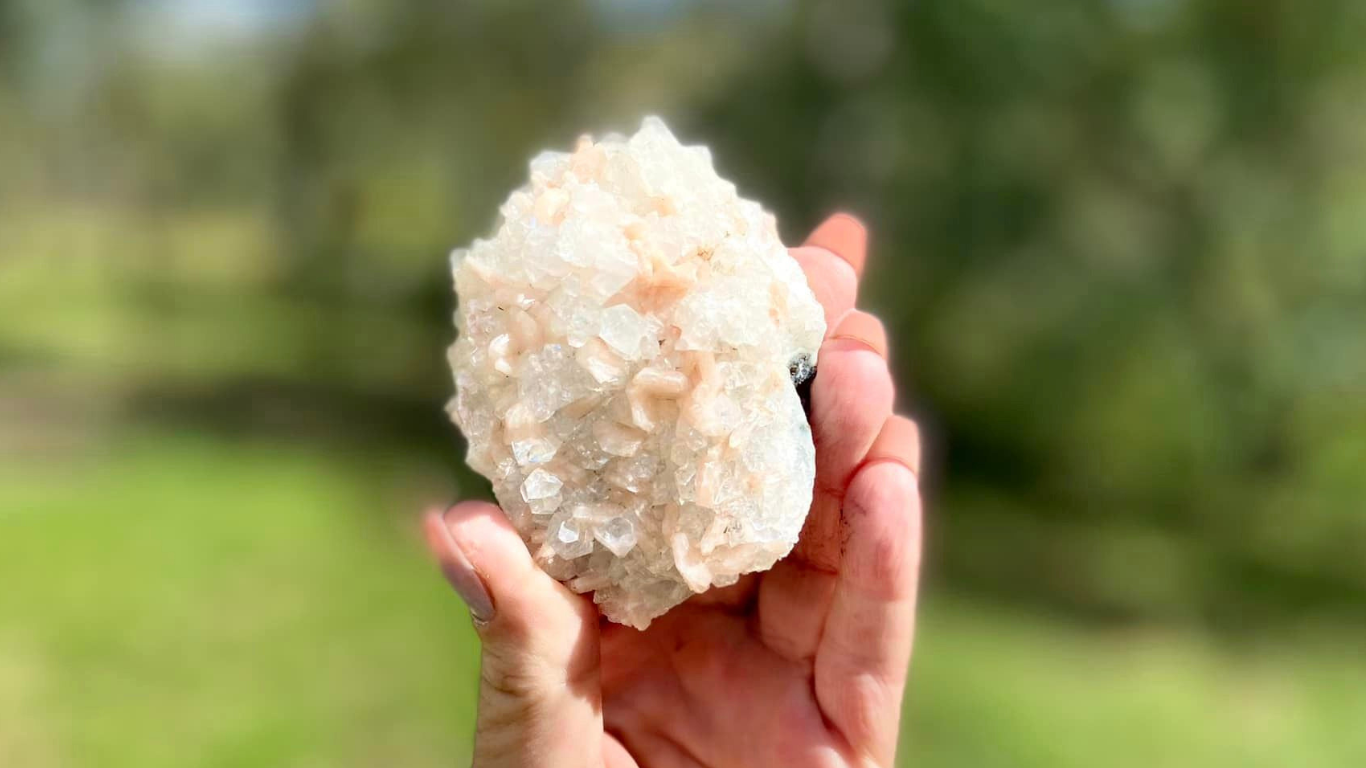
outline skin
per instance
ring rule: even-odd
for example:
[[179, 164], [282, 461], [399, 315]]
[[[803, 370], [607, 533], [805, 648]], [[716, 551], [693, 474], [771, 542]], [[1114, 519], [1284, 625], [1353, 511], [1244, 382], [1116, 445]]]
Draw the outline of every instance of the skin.
[[468, 501], [425, 518], [427, 540], [445, 575], [469, 606], [482, 642], [481, 683], [474, 756], [475, 768], [818, 768], [893, 765], [901, 703], [912, 646], [920, 552], [919, 436], [913, 421], [893, 413], [894, 386], [886, 361], [888, 344], [880, 321], [854, 307], [866, 254], [867, 232], [858, 219], [839, 213], [820, 225], [802, 246], [791, 250], [825, 310], [829, 328], [811, 393], [811, 416], [817, 467], [813, 506], [796, 549], [771, 570], [697, 596], [640, 631], [601, 620], [589, 599], [572, 593], [537, 568], [516, 532], [495, 505]]

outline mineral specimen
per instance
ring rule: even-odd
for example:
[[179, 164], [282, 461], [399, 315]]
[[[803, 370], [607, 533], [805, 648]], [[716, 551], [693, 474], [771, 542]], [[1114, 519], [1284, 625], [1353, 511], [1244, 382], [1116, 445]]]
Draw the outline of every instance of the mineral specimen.
[[578, 592], [592, 592], [608, 619], [640, 628], [690, 595], [769, 567], [792, 549], [811, 503], [814, 445], [793, 383], [811, 372], [825, 328], [821, 307], [777, 236], [775, 220], [715, 173], [707, 148], [682, 146], [659, 119], [648, 117], [634, 137], [582, 138], [573, 153], [545, 152], [532, 159], [530, 183], [506, 200], [496, 234], [452, 255], [459, 335], [449, 354], [457, 391], [448, 409], [469, 442], [469, 465], [491, 480], [498, 500], [544, 570]]

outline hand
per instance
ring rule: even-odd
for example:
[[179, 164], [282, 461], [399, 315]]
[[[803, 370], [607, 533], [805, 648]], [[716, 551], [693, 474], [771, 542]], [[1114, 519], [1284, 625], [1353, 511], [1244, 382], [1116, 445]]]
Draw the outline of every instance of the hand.
[[483, 644], [474, 765], [478, 768], [614, 768], [890, 766], [894, 761], [902, 696], [912, 644], [920, 547], [919, 442], [914, 422], [892, 414], [894, 387], [886, 362], [887, 342], [879, 320], [853, 308], [866, 250], [865, 228], [854, 218], [840, 214], [823, 223], [802, 247], [791, 249], [825, 310], [828, 328], [811, 394], [811, 417], [817, 464], [813, 506], [795, 551], [768, 572], [746, 576], [736, 584], [699, 595], [659, 618], [644, 632], [600, 620], [590, 599], [576, 595], [538, 569], [518, 535], [495, 505], [469, 501], [426, 518], [427, 538], [446, 575], [468, 604]]

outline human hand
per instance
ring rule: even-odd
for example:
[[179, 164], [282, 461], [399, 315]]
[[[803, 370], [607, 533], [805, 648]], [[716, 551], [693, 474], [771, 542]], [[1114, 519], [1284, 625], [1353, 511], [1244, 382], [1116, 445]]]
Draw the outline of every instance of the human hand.
[[811, 393], [811, 425], [817, 454], [813, 506], [795, 550], [768, 572], [746, 575], [736, 584], [702, 593], [656, 620], [643, 632], [601, 620], [590, 599], [573, 593], [538, 569], [517, 533], [498, 508], [485, 502], [465, 502], [425, 519], [427, 540], [443, 571], [470, 608], [482, 643], [481, 680], [475, 740], [474, 768], [724, 768], [890, 766], [894, 759], [901, 701], [912, 644], [920, 548], [919, 441], [914, 422], [892, 413], [894, 395], [883, 328], [877, 318], [853, 308], [868, 239], [861, 223], [845, 214], [823, 222], [802, 247], [791, 249], [826, 312], [827, 331]]

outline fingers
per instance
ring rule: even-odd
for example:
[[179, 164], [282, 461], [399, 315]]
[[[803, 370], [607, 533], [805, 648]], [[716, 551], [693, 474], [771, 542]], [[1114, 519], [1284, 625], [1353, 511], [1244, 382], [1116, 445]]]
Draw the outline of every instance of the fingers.
[[849, 214], [837, 213], [818, 226], [808, 238], [807, 245], [793, 251], [827, 312], [827, 339], [818, 356], [818, 374], [812, 385], [811, 418], [816, 454], [816, 484], [812, 509], [797, 546], [796, 558], [819, 569], [833, 570], [838, 566], [839, 500], [854, 468], [859, 464], [891, 410], [894, 391], [886, 361], [888, 346], [884, 328], [876, 316], [853, 309], [857, 291], [857, 278], [866, 262], [868, 237], [864, 224]]
[[467, 603], [482, 641], [481, 681], [474, 763], [480, 766], [598, 766], [603, 756], [584, 749], [584, 744], [600, 742], [602, 735], [600, 704], [597, 615], [591, 604], [552, 579], [536, 566], [518, 534], [496, 506], [482, 502], [464, 502], [443, 513], [430, 512], [423, 523], [427, 541], [449, 582]]
[[609, 734], [604, 734], [603, 749], [603, 768], [639, 768], [637, 763], [622, 744], [620, 740]]
[[890, 764], [895, 748], [901, 698], [912, 645], [921, 538], [921, 507], [917, 477], [921, 446], [915, 424], [902, 416], [890, 417], [851, 481], [844, 499], [845, 532], [844, 553], [829, 613], [815, 658], [816, 691], [823, 709], [851, 743], [861, 747], [880, 764]]
[[841, 561], [842, 528], [841, 505], [850, 479], [867, 454], [893, 409], [894, 389], [885, 358], [887, 343], [881, 324], [872, 316], [856, 310], [847, 314], [820, 351], [818, 373], [812, 385], [811, 423], [816, 453], [816, 477], [812, 505], [794, 552], [764, 577], [758, 597], [759, 636], [771, 649], [789, 659], [810, 659], [817, 650]]
[[797, 548], [797, 555], [814, 568], [833, 571], [839, 567], [840, 502], [854, 471], [863, 460], [893, 408], [894, 386], [885, 356], [887, 343], [881, 324], [874, 316], [855, 310], [846, 315], [823, 346], [819, 356], [818, 373], [812, 385], [811, 425], [816, 452], [816, 480], [811, 511]]
[[866, 260], [867, 246], [867, 233], [863, 225], [851, 215], [841, 213], [830, 217], [813, 231], [804, 245], [789, 251], [805, 272], [808, 284], [825, 311], [828, 335], [848, 311], [854, 307], [857, 294], [858, 280]]
[[[885, 361], [889, 353], [888, 340], [882, 323], [876, 316], [862, 312], [854, 312], [845, 316], [840, 324], [832, 330], [830, 337], [833, 342], [850, 342], [861, 346], [874, 353]], [[848, 344], [838, 345], [847, 348]]]
[[801, 246], [788, 251], [801, 267], [812, 291], [824, 311], [828, 335], [844, 314], [854, 307], [858, 285], [857, 275], [849, 265], [826, 249], [812, 246]]
[[883, 427], [864, 461], [864, 467], [884, 460], [902, 464], [918, 479], [921, 469], [921, 439], [918, 425], [911, 419], [898, 414], [889, 419]]
[[847, 213], [836, 213], [828, 218], [808, 236], [806, 244], [826, 249], [848, 263], [857, 276], [861, 276], [866, 258], [868, 241], [867, 227], [858, 219]]
[[867, 231], [855, 217], [837, 213], [815, 229], [804, 246], [791, 250], [827, 315], [827, 339], [818, 356], [818, 373], [812, 384], [811, 418], [817, 465], [812, 507], [794, 552], [764, 577], [758, 596], [758, 631], [761, 639], [774, 651], [789, 659], [809, 659], [815, 654], [834, 586], [833, 576], [839, 564], [840, 519], [839, 510], [845, 482], [864, 455], [892, 407], [893, 386], [886, 364], [887, 340], [880, 322], [873, 316], [854, 310], [858, 279], [867, 257]]

